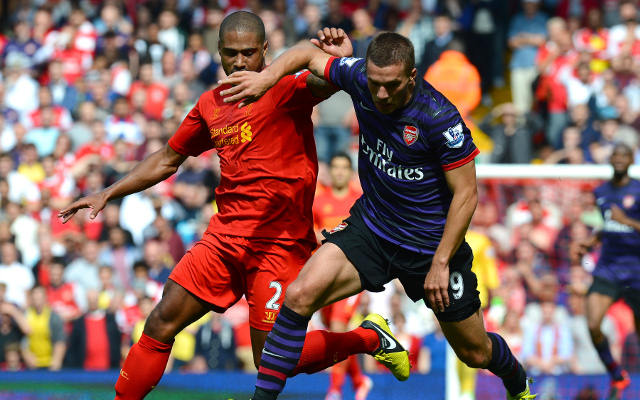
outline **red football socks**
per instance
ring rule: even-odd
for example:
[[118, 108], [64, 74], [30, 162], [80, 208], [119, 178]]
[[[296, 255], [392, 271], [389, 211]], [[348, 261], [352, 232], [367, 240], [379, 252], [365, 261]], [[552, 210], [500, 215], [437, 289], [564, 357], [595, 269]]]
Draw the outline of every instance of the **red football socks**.
[[356, 355], [350, 355], [345, 362], [334, 365], [331, 371], [329, 392], [338, 392], [342, 393], [342, 389], [344, 384], [345, 378], [348, 373], [352, 381], [354, 390], [363, 384], [364, 376], [361, 371]]
[[116, 394], [115, 400], [141, 400], [158, 384], [165, 370], [170, 354], [173, 343], [169, 344], [165, 344], [157, 341], [143, 333], [139, 341], [133, 345], [125, 361], [115, 386]]
[[347, 373], [350, 377], [352, 381], [353, 387], [355, 389], [361, 386], [363, 383], [365, 376], [362, 372], [356, 355], [351, 355], [346, 362], [347, 366]]
[[319, 330], [307, 333], [300, 361], [292, 373], [291, 377], [301, 373], [311, 374], [323, 370], [348, 358], [350, 355], [364, 353], [373, 353], [379, 346], [379, 339], [377, 333], [373, 330], [359, 327], [354, 330], [344, 333], [336, 333]]

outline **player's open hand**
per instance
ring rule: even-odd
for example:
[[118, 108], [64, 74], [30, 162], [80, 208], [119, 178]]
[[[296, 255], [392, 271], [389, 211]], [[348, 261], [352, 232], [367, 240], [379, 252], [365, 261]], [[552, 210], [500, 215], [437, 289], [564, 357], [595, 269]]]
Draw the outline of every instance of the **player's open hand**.
[[325, 28], [317, 32], [318, 39], [311, 39], [311, 42], [326, 53], [336, 57], [351, 57], [353, 54], [353, 47], [347, 34], [340, 28], [338, 29], [325, 27]]
[[107, 198], [103, 191], [90, 196], [85, 197], [73, 203], [58, 213], [58, 218], [63, 218], [63, 224], [69, 221], [80, 209], [91, 208], [90, 219], [94, 219], [97, 215], [107, 204]]
[[218, 82], [221, 85], [228, 84], [233, 86], [231, 88], [221, 91], [220, 95], [224, 97], [224, 103], [231, 103], [242, 100], [238, 105], [238, 109], [256, 101], [264, 95], [276, 82], [272, 82], [266, 70], [260, 73], [251, 71], [238, 71], [230, 75], [225, 79]]
[[625, 225], [627, 224], [627, 216], [625, 212], [619, 207], [615, 204], [612, 204], [610, 210], [611, 208], [611, 219]]
[[449, 306], [449, 298], [448, 294], [449, 280], [449, 265], [441, 266], [437, 266], [433, 263], [425, 279], [424, 288], [427, 299], [434, 313], [443, 312], [445, 308]]

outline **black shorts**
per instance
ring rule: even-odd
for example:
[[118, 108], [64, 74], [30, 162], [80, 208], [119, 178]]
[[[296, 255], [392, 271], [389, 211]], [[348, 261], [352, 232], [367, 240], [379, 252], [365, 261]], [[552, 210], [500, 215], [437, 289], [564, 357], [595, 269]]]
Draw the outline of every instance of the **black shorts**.
[[599, 293], [611, 297], [615, 301], [621, 298], [627, 303], [632, 310], [636, 318], [640, 318], [640, 291], [622, 287], [608, 280], [596, 276], [593, 278], [593, 282], [589, 289], [588, 293]]
[[[432, 261], [432, 256], [427, 255], [408, 250], [375, 235], [366, 225], [353, 206], [350, 216], [338, 227], [329, 232], [323, 231], [325, 240], [338, 246], [358, 271], [363, 289], [373, 292], [380, 292], [384, 290], [383, 285], [396, 278], [400, 280], [408, 296], [415, 302], [423, 299], [430, 309], [423, 286]], [[477, 311], [481, 304], [477, 287], [477, 279], [475, 273], [471, 270], [473, 258], [471, 247], [464, 241], [449, 264], [450, 282], [448, 290], [450, 305], [442, 312], [435, 314], [441, 322], [457, 322], [465, 320]]]

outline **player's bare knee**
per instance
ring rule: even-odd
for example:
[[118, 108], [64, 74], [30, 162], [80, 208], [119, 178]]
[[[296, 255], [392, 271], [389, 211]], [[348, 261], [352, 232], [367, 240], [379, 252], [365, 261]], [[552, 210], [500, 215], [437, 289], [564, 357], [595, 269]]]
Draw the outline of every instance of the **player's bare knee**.
[[167, 313], [163, 311], [162, 302], [156, 306], [147, 319], [144, 329], [145, 334], [158, 341], [165, 342], [174, 338], [177, 332], [175, 332], [174, 321], [168, 317]]
[[285, 303], [287, 307], [299, 314], [304, 315], [311, 315], [315, 310], [313, 310], [313, 299], [305, 283], [300, 281], [294, 281], [288, 288], [286, 292]]
[[588, 320], [587, 323], [589, 332], [592, 339], [600, 339], [603, 335], [603, 334], [600, 328], [600, 323], [597, 321], [593, 320]]
[[479, 350], [473, 351], [465, 351], [461, 357], [461, 361], [465, 363], [468, 367], [473, 368], [484, 368], [488, 365], [490, 360], [490, 356], [486, 352]]
[[491, 356], [489, 348], [486, 346], [481, 346], [479, 347], [471, 347], [458, 349], [456, 353], [459, 359], [470, 368], [486, 368], [490, 361]]

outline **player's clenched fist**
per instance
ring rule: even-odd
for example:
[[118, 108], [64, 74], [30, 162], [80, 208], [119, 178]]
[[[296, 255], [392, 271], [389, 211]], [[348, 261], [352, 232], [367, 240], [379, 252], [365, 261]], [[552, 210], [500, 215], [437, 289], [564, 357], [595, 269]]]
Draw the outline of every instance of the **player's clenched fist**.
[[99, 193], [85, 197], [73, 203], [64, 209], [59, 212], [58, 217], [63, 219], [62, 223], [66, 223], [69, 220], [80, 210], [86, 208], [91, 208], [90, 218], [94, 219], [101, 210], [106, 206], [107, 202], [106, 196], [103, 191]]

